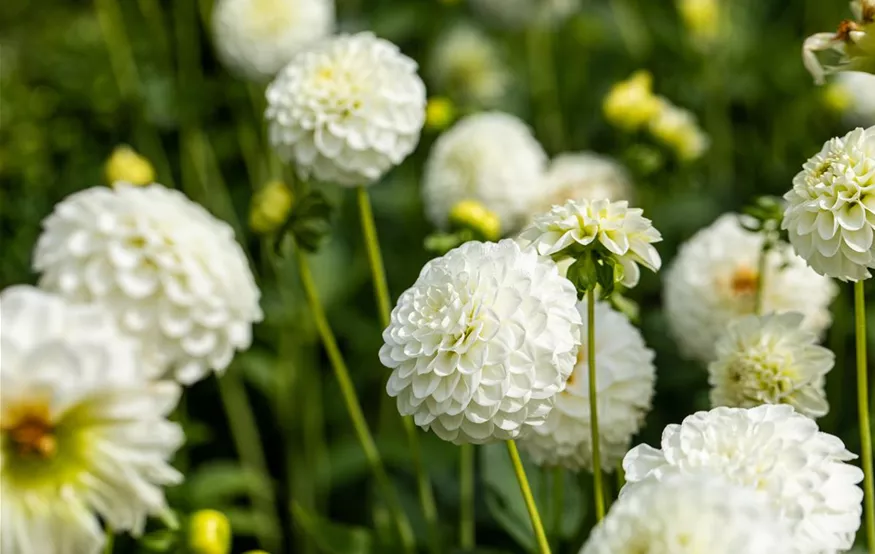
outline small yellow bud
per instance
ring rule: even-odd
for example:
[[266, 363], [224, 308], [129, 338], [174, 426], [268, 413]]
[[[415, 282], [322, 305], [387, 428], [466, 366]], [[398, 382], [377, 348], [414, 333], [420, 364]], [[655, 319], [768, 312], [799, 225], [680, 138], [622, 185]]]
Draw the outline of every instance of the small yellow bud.
[[821, 99], [823, 103], [829, 110], [840, 113], [849, 109], [853, 102], [853, 98], [847, 89], [842, 85], [838, 83], [831, 83], [822, 88], [822, 92]]
[[455, 118], [455, 107], [451, 100], [445, 97], [433, 97], [428, 100], [426, 110], [426, 124], [429, 128], [437, 130], [442, 130], [448, 127], [452, 123]]
[[223, 513], [215, 510], [199, 510], [192, 515], [189, 526], [188, 547], [193, 554], [229, 554], [231, 543], [231, 530], [229, 521]]
[[451, 210], [449, 216], [449, 220], [452, 225], [472, 230], [483, 238], [491, 241], [498, 240], [501, 235], [501, 223], [499, 217], [493, 212], [487, 209], [479, 202], [475, 200], [464, 200], [457, 203]]
[[250, 227], [255, 233], [264, 234], [276, 231], [286, 220], [293, 205], [294, 197], [292, 190], [284, 183], [280, 181], [271, 181], [255, 194], [252, 199], [249, 221]]
[[616, 83], [605, 98], [603, 104], [603, 110], [608, 121], [616, 126], [632, 131], [645, 125], [659, 112], [660, 106], [659, 99], [652, 93], [652, 76], [649, 72], [641, 70], [634, 73], [629, 79]]
[[105, 165], [105, 178], [110, 185], [119, 181], [124, 181], [140, 187], [154, 182], [155, 176], [154, 169], [149, 160], [139, 154], [128, 146], [123, 145], [115, 148]]
[[679, 0], [678, 5], [678, 9], [686, 27], [695, 39], [707, 41], [714, 39], [717, 35], [719, 31], [720, 15], [720, 0]]

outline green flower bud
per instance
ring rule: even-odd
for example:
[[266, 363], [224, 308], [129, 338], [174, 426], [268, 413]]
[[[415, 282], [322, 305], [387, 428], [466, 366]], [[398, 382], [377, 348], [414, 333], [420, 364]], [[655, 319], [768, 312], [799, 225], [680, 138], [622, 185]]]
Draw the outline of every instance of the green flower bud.
[[214, 510], [200, 510], [193, 514], [189, 523], [188, 546], [192, 554], [229, 554], [231, 543], [231, 528], [227, 517], [221, 512]]

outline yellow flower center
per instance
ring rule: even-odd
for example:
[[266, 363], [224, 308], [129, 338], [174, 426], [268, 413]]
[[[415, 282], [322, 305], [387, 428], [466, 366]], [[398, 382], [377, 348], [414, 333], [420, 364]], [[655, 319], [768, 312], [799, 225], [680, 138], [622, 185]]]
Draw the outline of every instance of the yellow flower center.
[[15, 406], [5, 414], [0, 425], [0, 429], [8, 438], [12, 448], [21, 458], [33, 458], [46, 459], [54, 457], [57, 451], [57, 442], [54, 432], [54, 426], [51, 421], [48, 407], [43, 401]]
[[754, 295], [758, 286], [759, 278], [757, 271], [746, 266], [741, 266], [735, 271], [730, 280], [730, 287], [735, 295]]

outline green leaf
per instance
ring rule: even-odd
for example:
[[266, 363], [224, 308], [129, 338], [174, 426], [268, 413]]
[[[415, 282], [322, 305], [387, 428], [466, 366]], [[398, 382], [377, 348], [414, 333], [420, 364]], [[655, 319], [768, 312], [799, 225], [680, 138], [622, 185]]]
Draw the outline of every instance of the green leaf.
[[298, 528], [312, 539], [321, 551], [327, 554], [369, 554], [375, 552], [373, 536], [368, 529], [338, 524], [309, 513], [296, 503], [292, 503], [292, 509], [293, 517]]
[[252, 495], [260, 496], [266, 499], [271, 498], [271, 489], [272, 485], [265, 477], [258, 473], [242, 467], [235, 462], [219, 461], [202, 465], [189, 478], [186, 484], [189, 500], [195, 508], [215, 508], [228, 506], [232, 504], [236, 498], [245, 497]]

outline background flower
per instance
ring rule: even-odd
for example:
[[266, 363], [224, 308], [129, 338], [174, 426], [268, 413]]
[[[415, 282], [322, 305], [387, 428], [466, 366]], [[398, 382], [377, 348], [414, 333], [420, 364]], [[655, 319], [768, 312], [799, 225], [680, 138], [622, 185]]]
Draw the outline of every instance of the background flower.
[[493, 106], [504, 97], [511, 82], [509, 71], [505, 66], [494, 43], [485, 33], [475, 26], [467, 24], [460, 24], [453, 27], [438, 37], [431, 53], [429, 77], [438, 90], [447, 92], [462, 103], [469, 103], [482, 106]]
[[845, 116], [848, 122], [854, 125], [870, 126], [875, 124], [875, 75], [859, 72], [842, 72], [836, 76], [836, 83], [840, 90], [848, 96], [848, 105], [845, 111]]

